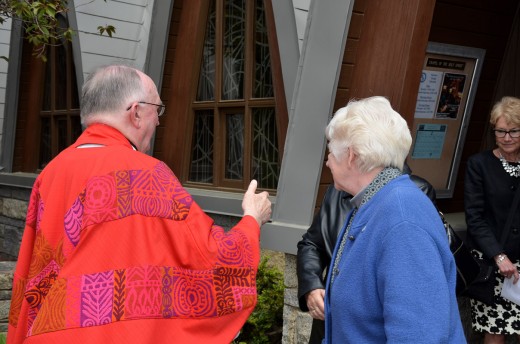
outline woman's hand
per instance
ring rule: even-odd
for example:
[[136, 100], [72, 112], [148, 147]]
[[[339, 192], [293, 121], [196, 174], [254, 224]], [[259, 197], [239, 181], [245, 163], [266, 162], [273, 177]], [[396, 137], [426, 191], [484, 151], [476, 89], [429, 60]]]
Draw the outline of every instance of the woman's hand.
[[306, 299], [307, 306], [309, 310], [310, 315], [315, 319], [324, 320], [324, 303], [325, 289], [314, 289], [305, 295]]
[[500, 254], [494, 257], [494, 258], [497, 265], [499, 269], [499, 273], [505, 277], [508, 278], [514, 277], [513, 284], [516, 284], [518, 281], [520, 276], [517, 268], [516, 267], [509, 259], [505, 254]]

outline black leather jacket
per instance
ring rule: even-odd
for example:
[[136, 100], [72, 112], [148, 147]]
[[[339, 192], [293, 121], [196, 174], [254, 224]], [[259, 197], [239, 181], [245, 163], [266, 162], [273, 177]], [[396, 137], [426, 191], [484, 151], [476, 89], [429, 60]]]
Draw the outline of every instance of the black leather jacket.
[[[346, 217], [352, 208], [349, 200], [353, 197], [346, 192], [335, 189], [334, 185], [330, 185], [325, 194], [320, 210], [315, 216], [311, 225], [298, 243], [297, 260], [298, 294], [299, 306], [302, 311], [309, 311], [305, 299], [305, 294], [315, 289], [324, 289], [326, 280], [324, 273], [325, 269], [329, 266], [339, 232], [344, 224]], [[431, 184], [424, 179], [414, 175], [410, 175], [411, 180], [433, 201], [436, 199], [435, 191]]]

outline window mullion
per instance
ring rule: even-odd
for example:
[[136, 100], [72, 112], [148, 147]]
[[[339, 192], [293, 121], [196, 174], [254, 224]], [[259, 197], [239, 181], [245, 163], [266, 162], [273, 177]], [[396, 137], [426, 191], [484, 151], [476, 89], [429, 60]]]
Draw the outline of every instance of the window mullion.
[[246, 17], [245, 48], [245, 65], [244, 72], [245, 70], [244, 83], [244, 99], [247, 107], [248, 100], [252, 98], [252, 89], [254, 70], [254, 49], [254, 17], [255, 1], [247, 1], [246, 6]]
[[55, 114], [56, 110], [56, 89], [57, 85], [56, 76], [57, 73], [56, 68], [56, 46], [52, 46], [48, 48], [51, 49], [50, 53], [51, 59], [47, 63], [51, 62], [51, 69], [50, 67], [51, 75], [51, 93], [50, 102], [51, 106], [50, 121], [50, 126], [51, 150], [52, 158], [58, 154], [58, 131]]
[[244, 144], [244, 183], [243, 187], [246, 188], [252, 177], [252, 168], [251, 164], [252, 160], [252, 111], [250, 106], [250, 102], [253, 97], [253, 86], [255, 73], [254, 70], [255, 65], [254, 61], [255, 27], [255, 19], [256, 1], [247, 1], [246, 24], [246, 51], [245, 55], [246, 59], [245, 64], [245, 85], [244, 96], [245, 106], [244, 111], [245, 121]]
[[222, 96], [222, 92], [221, 88], [223, 75], [222, 67], [223, 61], [223, 43], [224, 11], [223, 9], [225, 0], [216, 0], [217, 4], [216, 9], [216, 44], [215, 49], [216, 53], [215, 76], [214, 93], [215, 97], [215, 101], [217, 104], [221, 102]]
[[243, 187], [246, 188], [249, 183], [251, 179], [251, 172], [252, 166], [251, 168], [252, 154], [252, 118], [251, 120], [252, 113], [251, 109], [247, 106], [244, 110], [244, 117], [245, 115], [244, 121], [245, 125], [244, 136], [244, 146], [243, 150], [244, 154], [244, 160], [243, 183], [244, 181]]
[[66, 64], [66, 86], [67, 84], [66, 93], [66, 103], [65, 101], [67, 112], [67, 126], [66, 124], [67, 132], [67, 145], [73, 144], [74, 137], [73, 139], [72, 119], [73, 114], [71, 110], [72, 108], [72, 98], [71, 94], [73, 86], [72, 83], [72, 73], [75, 73], [72, 69], [72, 64], [71, 62], [73, 58], [72, 53], [72, 48], [65, 44], [66, 55], [69, 57], [65, 60]]
[[222, 98], [222, 89], [221, 89], [223, 74], [222, 68], [223, 60], [223, 45], [224, 39], [223, 35], [224, 19], [224, 10], [225, 0], [216, 0], [216, 48], [215, 46], [216, 53], [215, 76], [214, 92], [215, 98], [214, 117], [213, 166], [213, 185], [217, 186], [221, 184], [223, 177], [222, 173], [223, 157], [222, 145], [219, 143], [223, 141], [222, 129], [226, 127], [222, 125], [221, 112], [219, 108]]
[[225, 119], [226, 119], [224, 111], [217, 106], [216, 105], [214, 112], [215, 119], [214, 130], [214, 136], [213, 169], [213, 173], [214, 177], [213, 180], [214, 186], [221, 186], [224, 179], [225, 159], [225, 144], [221, 144], [225, 141]]

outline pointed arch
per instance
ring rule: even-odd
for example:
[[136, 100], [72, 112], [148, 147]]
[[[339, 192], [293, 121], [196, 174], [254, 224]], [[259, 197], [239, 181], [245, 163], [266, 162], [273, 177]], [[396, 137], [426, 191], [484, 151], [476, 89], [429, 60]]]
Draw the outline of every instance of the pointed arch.
[[162, 94], [169, 110], [163, 128], [159, 128], [154, 154], [168, 162], [185, 185], [202, 188], [232, 190], [244, 190], [252, 178], [257, 179], [262, 189], [276, 190], [287, 125], [287, 113], [273, 15], [270, 1], [223, 0], [197, 1], [176, 1], [174, 11], [178, 12], [179, 23], [170, 25], [178, 31], [173, 32], [170, 47], [173, 64], [170, 84], [163, 86]]
[[[46, 53], [47, 63], [33, 56], [32, 46], [24, 39], [22, 50], [21, 64], [19, 104], [15, 136], [15, 145], [13, 165], [13, 171], [38, 172], [53, 158], [62, 150], [74, 142], [81, 133], [81, 126], [79, 116], [79, 100], [76, 73], [71, 42], [64, 40], [48, 47]], [[66, 17], [59, 15], [58, 20], [61, 27], [68, 27], [68, 22]]]

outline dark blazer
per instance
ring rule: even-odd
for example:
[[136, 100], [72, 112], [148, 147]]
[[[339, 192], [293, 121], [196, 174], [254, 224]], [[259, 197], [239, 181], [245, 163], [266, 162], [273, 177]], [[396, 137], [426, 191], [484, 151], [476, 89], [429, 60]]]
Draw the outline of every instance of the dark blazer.
[[[520, 259], [520, 208], [515, 210], [515, 214], [509, 231], [503, 232], [516, 190], [519, 186], [520, 178], [510, 176], [504, 169], [499, 159], [490, 151], [483, 151], [468, 158], [464, 183], [464, 200], [467, 228], [467, 242], [469, 246], [482, 252], [486, 258], [490, 259], [500, 253], [505, 253], [512, 261]], [[502, 247], [500, 239], [505, 236], [506, 240]]]

